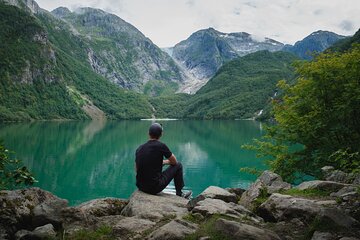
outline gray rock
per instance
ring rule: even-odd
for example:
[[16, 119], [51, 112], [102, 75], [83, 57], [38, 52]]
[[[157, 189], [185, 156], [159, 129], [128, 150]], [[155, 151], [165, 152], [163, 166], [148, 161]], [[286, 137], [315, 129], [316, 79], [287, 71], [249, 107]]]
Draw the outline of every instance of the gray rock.
[[327, 225], [331, 224], [336, 226], [345, 228], [350, 229], [354, 227], [357, 227], [359, 223], [353, 218], [347, 215], [338, 209], [328, 206], [334, 203], [327, 201], [318, 201], [293, 197], [288, 195], [275, 194], [271, 195], [269, 199], [258, 207], [258, 214], [266, 220], [271, 221], [284, 221], [296, 218], [298, 218], [305, 222], [310, 223], [317, 217], [320, 221], [326, 223]]
[[351, 237], [343, 237], [338, 240], [359, 240], [359, 238]]
[[136, 216], [140, 218], [148, 219], [157, 221], [166, 216], [173, 215], [180, 217], [188, 213], [186, 206], [188, 202], [185, 198], [177, 197], [179, 196], [163, 193], [157, 195], [153, 195], [147, 194], [137, 190], [131, 195], [129, 202], [123, 210], [122, 209], [121, 215], [130, 217], [132, 216]]
[[36, 228], [32, 231], [31, 236], [35, 238], [36, 239], [52, 239], [56, 237], [56, 233], [52, 224], [46, 224], [48, 225], [41, 226]]
[[151, 240], [177, 240], [184, 239], [186, 236], [191, 234], [195, 232], [197, 228], [197, 225], [193, 224], [177, 219], [172, 221], [168, 223], [151, 233], [148, 239]]
[[217, 199], [213, 199], [207, 198], [197, 203], [195, 207], [192, 209], [192, 213], [199, 213], [203, 215], [204, 216], [208, 216], [216, 214], [229, 215], [227, 216], [238, 218], [245, 218], [245, 217], [255, 222], [260, 222], [262, 219], [259, 218], [250, 211], [240, 205], [232, 203], [227, 203], [221, 200]]
[[222, 200], [226, 202], [232, 202], [236, 203], [237, 201], [236, 194], [230, 192], [222, 188], [215, 186], [210, 186], [201, 193], [200, 195], [202, 195], [206, 198], [218, 199]]
[[344, 172], [340, 170], [335, 170], [333, 171], [326, 176], [325, 179], [327, 181], [332, 181], [342, 183], [347, 183], [349, 178], [348, 174], [347, 174]]
[[334, 208], [330, 208], [326, 207], [327, 208], [322, 208], [320, 212], [317, 217], [319, 218], [321, 222], [338, 227], [338, 226], [342, 228], [347, 229], [359, 228], [360, 226], [359, 222], [354, 219], [338, 209]]
[[246, 190], [242, 188], [227, 188], [225, 189], [231, 193], [234, 193], [235, 194], [240, 198], [242, 195]]
[[297, 198], [291, 196], [274, 193], [269, 198], [269, 199], [259, 206], [258, 210], [258, 214], [266, 220], [271, 221], [282, 221], [294, 218], [301, 218], [302, 220], [309, 221], [313, 219], [313, 217], [321, 211], [321, 205], [316, 203], [316, 201], [307, 199]]
[[142, 219], [135, 217], [124, 217], [124, 218], [117, 222], [113, 227], [113, 232], [117, 237], [117, 235], [121, 236], [139, 234], [147, 230], [155, 225], [155, 223], [151, 221], [146, 219]]
[[312, 181], [307, 181], [302, 183], [296, 187], [297, 189], [302, 190], [312, 189], [316, 190], [331, 191], [337, 191], [344, 187], [348, 186], [352, 186], [351, 185], [332, 181], [327, 181], [316, 180]]
[[357, 193], [357, 188], [354, 186], [347, 186], [342, 188], [338, 191], [330, 194], [330, 196], [336, 197], [340, 197], [343, 198], [350, 195], [356, 195]]
[[279, 175], [267, 170], [262, 173], [260, 177], [256, 180], [254, 184], [252, 184], [248, 190], [243, 193], [239, 203], [250, 209], [253, 209], [255, 205], [254, 206], [254, 201], [259, 197], [265, 197], [261, 195], [277, 192], [283, 190], [287, 190], [291, 188], [291, 184], [284, 182], [283, 181], [280, 175]]
[[267, 170], [263, 172], [258, 179], [262, 182], [267, 186], [267, 191], [270, 193], [279, 192], [277, 191], [283, 190], [287, 190], [291, 188], [291, 184], [287, 183], [282, 180], [281, 176], [277, 174]]
[[356, 185], [360, 185], [360, 174], [359, 173], [355, 174], [355, 176], [353, 177], [353, 181], [352, 184]]
[[232, 202], [237, 203], [237, 198], [236, 194], [230, 192], [222, 188], [215, 186], [211, 186], [207, 188], [201, 193], [201, 194], [194, 198], [189, 201], [187, 205], [188, 209], [190, 210], [195, 206], [197, 202], [204, 200], [206, 198], [218, 199], [222, 200], [226, 202]]
[[[20, 230], [16, 232], [14, 237], [15, 237], [16, 240], [18, 240], [25, 239], [26, 237], [31, 235], [31, 231], [22, 229], [23, 230]], [[2, 239], [1, 237], [0, 239]]]
[[0, 191], [0, 229], [5, 229], [8, 234], [12, 235], [20, 229], [29, 229], [49, 223], [60, 224], [61, 222], [61, 217], [56, 213], [67, 205], [67, 200], [61, 199], [48, 192], [38, 188], [29, 188], [25, 189], [12, 191]]
[[255, 200], [263, 194], [267, 194], [267, 192], [265, 184], [259, 180], [256, 180], [249, 188], [248, 190], [247, 190], [243, 193], [239, 203], [247, 208], [252, 209], [253, 209], [255, 205], [254, 204]]
[[121, 199], [115, 198], [104, 198], [100, 199], [96, 199], [86, 202], [74, 207], [69, 207], [62, 210], [62, 215], [65, 220], [66, 225], [70, 225], [74, 222], [81, 222], [89, 224], [89, 223], [98, 221], [97, 218], [104, 216], [119, 215], [128, 202], [128, 200]]
[[51, 239], [55, 239], [56, 235], [56, 233], [53, 225], [51, 224], [46, 224], [46, 225], [35, 228], [32, 232], [24, 229], [19, 231], [15, 233], [15, 236], [14, 236], [16, 240], [28, 240], [33, 239], [38, 240], [42, 239], [46, 240]]
[[67, 206], [67, 200], [57, 199], [56, 200], [49, 202], [45, 202], [38, 205], [33, 209], [33, 221], [32, 221], [34, 226], [40, 226], [49, 223], [53, 224], [56, 228], [61, 228], [62, 222], [63, 222], [63, 218], [61, 214], [62, 209], [66, 208]]
[[334, 240], [335, 238], [331, 233], [325, 232], [315, 231], [311, 239], [312, 240]]
[[279, 236], [273, 232], [263, 229], [259, 228], [249, 225], [223, 219], [218, 219], [215, 223], [215, 229], [225, 235], [235, 240], [241, 240], [245, 239], [250, 240], [280, 240]]
[[334, 167], [332, 166], [325, 166], [321, 168], [323, 175], [326, 175], [330, 173], [334, 170]]

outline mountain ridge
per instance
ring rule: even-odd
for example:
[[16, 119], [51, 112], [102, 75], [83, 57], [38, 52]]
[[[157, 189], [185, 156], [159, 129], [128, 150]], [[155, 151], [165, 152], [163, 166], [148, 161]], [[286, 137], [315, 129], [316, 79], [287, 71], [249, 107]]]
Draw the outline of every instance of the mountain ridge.
[[333, 32], [321, 30], [318, 30], [305, 37], [305, 38], [297, 42], [293, 45], [285, 45], [282, 51], [286, 51], [291, 52], [303, 59], [310, 60], [312, 59], [314, 55], [318, 54], [330, 47], [338, 41], [346, 37], [345, 36], [339, 35]]
[[188, 88], [187, 93], [194, 93], [202, 87], [210, 78], [214, 76], [217, 70], [225, 63], [236, 58], [256, 51], [263, 50], [276, 51], [282, 48], [283, 44], [267, 37], [261, 41], [256, 40], [252, 35], [244, 32], [230, 33], [223, 33], [212, 28], [209, 28], [196, 31], [185, 40], [181, 41], [172, 48], [168, 48], [166, 52], [172, 52], [171, 55], [176, 62], [189, 72], [197, 82], [196, 86], [192, 88], [191, 86], [191, 82], [186, 82], [182, 88], [183, 90]]
[[79, 8], [72, 12], [65, 8], [58, 8], [53, 10], [52, 14], [69, 24], [74, 31], [79, 35], [84, 38], [88, 45], [87, 49], [88, 61], [95, 72], [103, 76], [112, 82], [124, 88], [139, 92], [143, 92], [147, 83], [153, 80], [162, 81], [169, 84], [173, 83], [177, 85], [183, 81], [184, 75], [181, 71], [169, 56], [165, 54], [135, 27], [117, 16], [99, 9], [87, 8]]

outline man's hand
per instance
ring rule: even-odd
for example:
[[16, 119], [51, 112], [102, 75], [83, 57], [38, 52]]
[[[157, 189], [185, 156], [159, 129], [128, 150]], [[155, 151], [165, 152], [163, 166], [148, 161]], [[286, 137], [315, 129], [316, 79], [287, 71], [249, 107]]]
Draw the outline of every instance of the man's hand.
[[177, 160], [174, 154], [172, 154], [168, 159], [167, 161], [169, 161], [169, 164], [172, 165], [176, 165], [177, 164]]
[[163, 165], [170, 165], [170, 161], [168, 160], [163, 160]]

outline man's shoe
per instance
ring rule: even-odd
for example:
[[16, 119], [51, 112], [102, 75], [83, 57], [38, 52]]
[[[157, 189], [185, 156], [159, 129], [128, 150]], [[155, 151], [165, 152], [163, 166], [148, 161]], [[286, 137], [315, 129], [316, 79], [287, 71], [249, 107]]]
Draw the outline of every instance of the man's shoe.
[[190, 189], [189, 191], [183, 192], [181, 193], [181, 197], [188, 199], [190, 199], [192, 195], [192, 191]]

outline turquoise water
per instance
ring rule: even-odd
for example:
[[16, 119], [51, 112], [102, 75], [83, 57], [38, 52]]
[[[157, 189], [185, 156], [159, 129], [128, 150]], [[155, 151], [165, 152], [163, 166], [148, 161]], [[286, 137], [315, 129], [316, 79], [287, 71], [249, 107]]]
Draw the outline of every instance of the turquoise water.
[[[71, 205], [77, 204], [91, 199], [103, 197], [111, 197], [128, 198], [135, 189], [134, 152], [139, 145], [147, 141], [147, 131], [151, 121], [118, 121], [96, 122], [72, 122], [41, 122], [4, 124], [0, 125], [0, 137], [8, 148], [16, 152], [16, 156], [24, 162], [33, 172], [38, 181], [37, 186], [50, 191], [62, 198], [68, 199]], [[213, 121], [163, 121], [164, 131], [163, 141], [183, 164], [186, 186], [193, 191], [195, 195], [201, 192], [210, 185], [216, 185], [222, 187], [247, 187], [255, 180], [255, 176], [238, 171], [243, 167], [256, 167], [264, 170], [265, 166], [261, 160], [256, 158], [254, 152], [241, 149], [241, 145], [250, 142], [254, 138], [260, 137], [262, 133], [261, 123], [254, 121], [229, 121], [225, 120]], [[173, 191], [173, 184], [166, 191]]]

